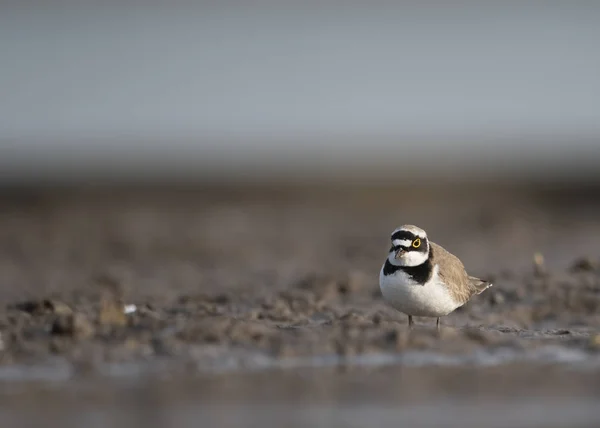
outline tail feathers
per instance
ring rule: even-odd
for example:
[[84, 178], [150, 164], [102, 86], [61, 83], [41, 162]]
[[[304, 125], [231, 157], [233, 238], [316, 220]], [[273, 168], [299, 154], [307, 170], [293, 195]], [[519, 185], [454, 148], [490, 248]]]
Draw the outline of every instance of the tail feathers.
[[476, 277], [470, 276], [469, 275], [469, 279], [473, 288], [475, 289], [475, 293], [478, 294], [482, 293], [485, 290], [493, 285], [493, 284], [489, 282]]

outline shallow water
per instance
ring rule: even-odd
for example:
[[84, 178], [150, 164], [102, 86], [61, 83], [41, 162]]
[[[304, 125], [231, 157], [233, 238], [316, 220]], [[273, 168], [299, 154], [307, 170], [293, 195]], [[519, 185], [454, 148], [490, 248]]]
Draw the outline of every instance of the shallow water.
[[[109, 408], [104, 410], [92, 409], [63, 418], [54, 419], [56, 426], [71, 427], [81, 426], [92, 427], [165, 427], [169, 426], [186, 427], [208, 426], [221, 427], [251, 427], [280, 426], [304, 428], [309, 427], [363, 427], [375, 424], [380, 427], [395, 427], [399, 426], [420, 427], [513, 427], [529, 428], [540, 427], [554, 428], [573, 427], [596, 427], [600, 419], [600, 410], [595, 399], [585, 398], [544, 400], [534, 398], [525, 400], [482, 402], [475, 407], [471, 401], [451, 400], [433, 401], [426, 404], [402, 406], [390, 403], [386, 405], [370, 404], [303, 405], [243, 404], [215, 404], [207, 405], [192, 403], [163, 408], [158, 421], [131, 415], [137, 408]], [[24, 418], [10, 413], [0, 414], [1, 426], [23, 426]], [[33, 417], [27, 421], [32, 424], [44, 422], [43, 417]]]
[[516, 427], [593, 427], [600, 423], [600, 388], [593, 377], [572, 366], [536, 363], [532, 364], [507, 364], [505, 369], [465, 365], [451, 367], [429, 366], [417, 368], [406, 366], [348, 367], [342, 371], [323, 369], [303, 369], [291, 371], [271, 370], [255, 373], [178, 377], [162, 379], [152, 376], [115, 380], [91, 378], [68, 382], [61, 387], [44, 382], [32, 382], [26, 389], [21, 382], [10, 389], [4, 382], [1, 389], [0, 426], [49, 426], [72, 427], [139, 427], [236, 426], [243, 427], [286, 426], [298, 427], [313, 426], [358, 427], [373, 425], [381, 426]]

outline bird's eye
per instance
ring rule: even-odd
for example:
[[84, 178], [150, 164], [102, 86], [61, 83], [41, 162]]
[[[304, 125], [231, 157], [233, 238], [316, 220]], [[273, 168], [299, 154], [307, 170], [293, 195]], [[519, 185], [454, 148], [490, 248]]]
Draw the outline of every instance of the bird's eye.
[[421, 244], [421, 242], [420, 238], [416, 238], [412, 243], [412, 247], [415, 248], [419, 248]]

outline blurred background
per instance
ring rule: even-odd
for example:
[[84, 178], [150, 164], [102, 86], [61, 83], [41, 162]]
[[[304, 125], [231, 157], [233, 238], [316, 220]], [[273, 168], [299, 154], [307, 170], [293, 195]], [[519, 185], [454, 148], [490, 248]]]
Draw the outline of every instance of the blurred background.
[[509, 180], [520, 178], [544, 180], [597, 179], [600, 126], [600, 57], [595, 46], [600, 36], [600, 5], [593, 1], [561, 2], [557, 1], [499, 2], [453, 1], [395, 2], [185, 1], [52, 1], [4, 1], [0, 7], [0, 163], [3, 181], [72, 181], [122, 179], [201, 179], [222, 180], [346, 178], [358, 179], [480, 179]]
[[[436, 367], [310, 371], [245, 372], [195, 379], [186, 370], [207, 369], [191, 350], [172, 383], [164, 384], [160, 375], [135, 383], [136, 364], [120, 369], [127, 381], [91, 377], [80, 381], [73, 366], [118, 358], [137, 363], [165, 353], [182, 363], [184, 351], [207, 347], [200, 332], [169, 342], [188, 296], [225, 294], [224, 307], [240, 298], [240, 306], [218, 315], [231, 320], [312, 275], [330, 275], [337, 281], [355, 274], [362, 278], [348, 301], [334, 293], [325, 300], [341, 314], [367, 299], [360, 316], [369, 317], [373, 308], [386, 310], [378, 293], [377, 277], [388, 248], [388, 234], [401, 223], [414, 223], [428, 230], [429, 237], [459, 256], [472, 274], [495, 279], [499, 293], [483, 298], [446, 322], [458, 328], [479, 322], [512, 338], [517, 349], [542, 330], [568, 328], [582, 340], [569, 347], [580, 347], [600, 322], [592, 310], [598, 277], [571, 293], [586, 303], [578, 306], [558, 293], [550, 310], [539, 310], [560, 280], [543, 284], [517, 279], [530, 274], [535, 253], [545, 273], [564, 273], [573, 263], [597, 270], [600, 227], [600, 2], [592, 1], [279, 1], [3, 0], [0, 9], [0, 302], [0, 377], [0, 426], [56, 422], [57, 426], [195, 426], [196, 420], [218, 425], [355, 426], [440, 425], [465, 426], [596, 426], [598, 389], [591, 376], [546, 370], [544, 366], [476, 368], [463, 361], [452, 369]], [[109, 340], [95, 332], [102, 330], [90, 277], [115, 268], [127, 278], [126, 300], [153, 308], [164, 317], [161, 330], [123, 327]], [[9, 306], [18, 301], [39, 302], [50, 295], [91, 319], [91, 339], [57, 342], [42, 316], [16, 313]], [[216, 334], [227, 359], [253, 341], [241, 333]], [[327, 343], [342, 318], [335, 315], [332, 328], [311, 325], [316, 343]], [[50, 355], [64, 357], [65, 365], [31, 371], [27, 363], [43, 361]], [[260, 334], [286, 345], [290, 333], [270, 327]], [[290, 340], [291, 355], [315, 352], [308, 342]], [[483, 353], [491, 342], [458, 335], [457, 344], [477, 342]], [[188, 313], [187, 327], [212, 323], [196, 313]], [[35, 382], [48, 378], [68, 381], [50, 389]], [[261, 321], [241, 318], [244, 326]], [[527, 400], [515, 399], [518, 390]]]

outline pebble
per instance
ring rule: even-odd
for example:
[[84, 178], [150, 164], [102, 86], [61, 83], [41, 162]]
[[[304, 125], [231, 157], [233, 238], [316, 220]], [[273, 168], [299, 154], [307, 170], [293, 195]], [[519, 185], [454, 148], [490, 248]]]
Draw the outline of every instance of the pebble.
[[589, 343], [590, 347], [596, 350], [600, 350], [600, 334], [594, 334], [590, 339]]
[[118, 302], [109, 299], [103, 299], [101, 305], [99, 316], [99, 324], [107, 326], [123, 326], [127, 324], [127, 318], [123, 310], [123, 306], [116, 303]]
[[57, 316], [52, 324], [51, 333], [57, 335], [72, 336], [81, 339], [89, 337], [93, 335], [95, 331], [94, 327], [90, 321], [82, 314], [77, 313], [73, 314], [62, 314]]
[[540, 276], [544, 276], [546, 272], [544, 256], [539, 252], [535, 252], [533, 256], [533, 264], [534, 276], [538, 277]]
[[137, 306], [134, 304], [126, 304], [128, 305], [124, 305], [124, 313], [127, 314], [131, 314], [136, 312], [137, 310]]
[[67, 305], [59, 301], [50, 300], [46, 300], [45, 302], [44, 300], [44, 306], [48, 308], [54, 313], [58, 315], [69, 315], [73, 313], [73, 310]]
[[570, 271], [575, 272], [592, 271], [597, 270], [598, 265], [594, 261], [587, 257], [583, 257], [581, 258], [576, 260], [572, 265], [570, 269]]

